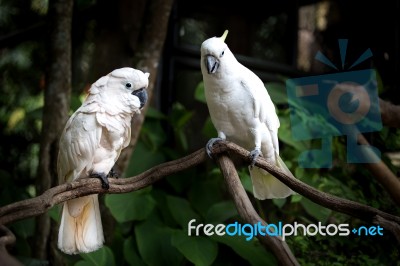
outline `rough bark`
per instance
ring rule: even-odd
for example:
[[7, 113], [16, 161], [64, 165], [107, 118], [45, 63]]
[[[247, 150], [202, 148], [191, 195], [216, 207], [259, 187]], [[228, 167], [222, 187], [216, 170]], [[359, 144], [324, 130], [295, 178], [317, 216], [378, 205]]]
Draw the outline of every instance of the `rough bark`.
[[[119, 179], [110, 179], [110, 188], [106, 190], [102, 188], [100, 180], [91, 178], [80, 179], [51, 188], [38, 197], [25, 200], [7, 205], [0, 208], [0, 225], [11, 223], [15, 221], [42, 214], [54, 206], [68, 200], [92, 194], [115, 193], [126, 193], [146, 187], [169, 175], [180, 172], [203, 163], [208, 159], [205, 149], [201, 149], [180, 159], [158, 165], [134, 177]], [[290, 176], [274, 165], [262, 158], [257, 158], [255, 165], [269, 172], [296, 192], [319, 205], [360, 219], [366, 222], [380, 225], [395, 236], [400, 243], [400, 217], [387, 213], [375, 208], [342, 198], [320, 191], [302, 182], [291, 175]], [[234, 200], [237, 209], [242, 219], [247, 222], [252, 223], [260, 222], [266, 224], [255, 211], [241, 185], [236, 172], [230, 159], [224, 155], [220, 158], [218, 154], [236, 154], [246, 162], [251, 163], [250, 153], [246, 150], [233, 143], [222, 141], [214, 145], [212, 155], [218, 159], [228, 188]], [[260, 241], [265, 247], [271, 250], [283, 265], [297, 265], [298, 263], [289, 249], [279, 238], [269, 238], [263, 237]]]
[[145, 16], [147, 19], [144, 24], [143, 31], [143, 35], [140, 37], [141, 41], [135, 54], [134, 64], [136, 68], [150, 73], [150, 79], [148, 89], [149, 101], [140, 114], [135, 116], [132, 121], [132, 132], [130, 145], [122, 151], [116, 166], [117, 173], [124, 173], [139, 136], [140, 131], [142, 127], [148, 106], [151, 101], [155, 84], [157, 78], [158, 68], [166, 37], [169, 18], [174, 0], [156, 0], [148, 2], [149, 6], [149, 13]]
[[[43, 111], [43, 119], [40, 149], [37, 183], [37, 193], [41, 194], [57, 183], [56, 165], [59, 137], [68, 118], [68, 114], [70, 103], [71, 81], [71, 28], [73, 5], [73, 0], [55, 0], [49, 2], [49, 24], [50, 28], [48, 56], [49, 60], [46, 76], [45, 101]], [[37, 222], [34, 254], [36, 258], [46, 259], [49, 252], [48, 248], [51, 222], [48, 216], [45, 214], [37, 218]]]

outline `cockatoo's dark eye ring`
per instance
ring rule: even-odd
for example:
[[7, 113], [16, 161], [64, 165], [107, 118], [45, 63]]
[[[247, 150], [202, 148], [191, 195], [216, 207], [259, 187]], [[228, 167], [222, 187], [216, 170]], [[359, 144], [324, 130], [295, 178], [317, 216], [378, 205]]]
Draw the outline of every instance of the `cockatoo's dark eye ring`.
[[220, 56], [221, 58], [224, 54], [224, 51], [222, 51], [222, 54], [221, 52]]
[[131, 88], [132, 86], [132, 84], [128, 82], [128, 84], [127, 82], [125, 86], [127, 87], [125, 88]]

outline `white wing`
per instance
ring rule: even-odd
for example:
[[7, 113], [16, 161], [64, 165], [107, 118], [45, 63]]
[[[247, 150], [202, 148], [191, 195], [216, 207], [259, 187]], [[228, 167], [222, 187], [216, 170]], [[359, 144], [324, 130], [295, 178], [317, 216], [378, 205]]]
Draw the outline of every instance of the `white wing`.
[[82, 113], [79, 108], [74, 115], [68, 121], [60, 140], [60, 150], [58, 158], [58, 163], [57, 167], [59, 180], [61, 183], [75, 179], [81, 176], [81, 174], [86, 174], [90, 170], [96, 149], [99, 148], [102, 131], [102, 127], [97, 122], [95, 113]]
[[254, 117], [259, 118], [260, 122], [265, 123], [270, 133], [273, 144], [276, 152], [279, 154], [279, 148], [278, 137], [277, 132], [280, 125], [279, 119], [276, 113], [275, 107], [263, 83], [259, 77], [255, 75], [252, 71], [243, 66], [243, 68], [241, 71], [244, 75], [242, 82], [242, 86], [250, 93], [254, 102]]

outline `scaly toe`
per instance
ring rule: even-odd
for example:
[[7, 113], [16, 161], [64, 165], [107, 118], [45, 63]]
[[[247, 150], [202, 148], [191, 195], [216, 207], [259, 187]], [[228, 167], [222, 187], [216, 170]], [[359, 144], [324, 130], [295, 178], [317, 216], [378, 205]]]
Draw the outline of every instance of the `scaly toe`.
[[251, 168], [254, 167], [255, 163], [256, 163], [256, 159], [260, 156], [261, 152], [259, 149], [255, 149], [250, 152], [251, 164], [250, 163]]
[[213, 145], [217, 142], [222, 140], [222, 138], [212, 138], [207, 142], [206, 147], [206, 151], [209, 157], [212, 158], [212, 152], [211, 152]]
[[90, 177], [95, 178], [99, 178], [101, 180], [102, 186], [103, 189], [107, 189], [108, 191], [109, 187], [109, 182], [107, 178], [107, 177], [108, 176], [103, 173], [98, 173], [94, 172], [90, 174]]

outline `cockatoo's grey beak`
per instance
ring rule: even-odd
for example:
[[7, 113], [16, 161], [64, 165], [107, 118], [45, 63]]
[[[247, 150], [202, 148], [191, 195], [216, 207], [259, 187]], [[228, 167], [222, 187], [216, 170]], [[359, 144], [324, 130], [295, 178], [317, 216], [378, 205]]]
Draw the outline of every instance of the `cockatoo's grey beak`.
[[142, 88], [138, 90], [134, 90], [132, 93], [132, 95], [134, 95], [138, 97], [140, 101], [140, 109], [145, 105], [148, 99], [148, 95], [146, 89], [144, 88]]
[[219, 62], [215, 57], [211, 55], [207, 55], [206, 57], [206, 61], [205, 63], [207, 67], [208, 74], [211, 74], [216, 72], [219, 66]]

